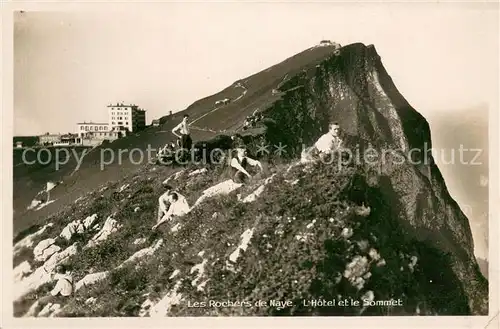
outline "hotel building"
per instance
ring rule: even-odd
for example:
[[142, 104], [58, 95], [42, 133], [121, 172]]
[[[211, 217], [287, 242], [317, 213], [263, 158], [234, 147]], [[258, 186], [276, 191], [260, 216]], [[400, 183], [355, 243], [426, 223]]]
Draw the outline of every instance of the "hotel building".
[[108, 105], [108, 120], [110, 128], [113, 129], [124, 127], [131, 132], [135, 132], [141, 130], [145, 128], [146, 124], [145, 110], [140, 109], [137, 105], [133, 104], [128, 105], [120, 103], [121, 104]]

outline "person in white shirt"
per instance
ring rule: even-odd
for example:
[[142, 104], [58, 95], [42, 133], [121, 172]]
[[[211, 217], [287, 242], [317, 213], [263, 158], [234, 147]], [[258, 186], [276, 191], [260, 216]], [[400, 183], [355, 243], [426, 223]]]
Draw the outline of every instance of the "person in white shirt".
[[66, 269], [62, 265], [58, 265], [55, 269], [55, 274], [51, 275], [53, 280], [57, 280], [56, 284], [48, 296], [41, 297], [37, 300], [35, 308], [35, 314], [39, 312], [43, 307], [49, 303], [54, 303], [58, 301], [63, 297], [68, 297], [72, 295], [73, 291], [73, 281], [72, 274], [70, 270]]
[[320, 137], [316, 142], [314, 146], [320, 154], [325, 153], [329, 153], [337, 149], [341, 146], [341, 140], [339, 136], [340, 130], [340, 126], [336, 123], [331, 123], [329, 126], [329, 131]]
[[301, 155], [301, 162], [306, 163], [312, 161], [314, 156], [318, 156], [322, 158], [334, 151], [340, 149], [342, 145], [342, 141], [340, 137], [340, 127], [338, 123], [329, 123], [329, 131], [321, 136], [315, 143], [313, 146], [303, 151]]
[[248, 165], [253, 166], [259, 167], [262, 173], [263, 168], [260, 162], [257, 160], [252, 159], [247, 156], [247, 151], [243, 148], [236, 148], [237, 153], [235, 157], [232, 158], [230, 164], [232, 171], [233, 181], [236, 183], [243, 183], [252, 177], [246, 169]]
[[[182, 121], [176, 126], [172, 129], [172, 133], [180, 139], [180, 148], [189, 150], [191, 149], [192, 141], [190, 134], [188, 122], [189, 115], [185, 114]], [[180, 134], [176, 133], [179, 132]]]
[[157, 223], [151, 228], [154, 230], [160, 225], [176, 216], [181, 216], [189, 212], [190, 208], [188, 203], [185, 197], [179, 193], [172, 190], [171, 186], [167, 185], [164, 185], [166, 192], [161, 195], [159, 199], [159, 203]]

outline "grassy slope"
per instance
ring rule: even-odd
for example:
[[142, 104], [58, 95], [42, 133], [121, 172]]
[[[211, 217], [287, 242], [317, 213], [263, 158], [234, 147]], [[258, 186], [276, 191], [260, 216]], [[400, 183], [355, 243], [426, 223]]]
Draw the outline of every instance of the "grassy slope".
[[[359, 299], [365, 291], [373, 290], [376, 300], [402, 298], [405, 307], [369, 307], [362, 314], [380, 315], [387, 314], [399, 315], [413, 314], [418, 306], [422, 314], [467, 314], [469, 310], [458, 283], [449, 266], [447, 256], [407, 236], [391, 212], [391, 205], [375, 190], [367, 190], [371, 212], [368, 217], [356, 215], [352, 184], [357, 168], [345, 168], [341, 172], [319, 165], [310, 175], [299, 170], [292, 170], [286, 179], [299, 179], [298, 185], [292, 186], [285, 181], [283, 175], [285, 164], [271, 170], [280, 172], [257, 201], [247, 204], [238, 203], [235, 192], [227, 197], [215, 197], [180, 220], [184, 226], [174, 235], [166, 225], [157, 232], [150, 231], [156, 216], [156, 201], [161, 191], [160, 182], [170, 174], [166, 168], [159, 168], [154, 171], [144, 167], [142, 173], [136, 176], [132, 185], [122, 193], [113, 193], [122, 183], [112, 185], [101, 198], [99, 193], [90, 194], [82, 203], [66, 209], [52, 220], [56, 225], [36, 240], [56, 235], [71, 220], [98, 213], [101, 223], [109, 214], [116, 213], [115, 218], [125, 226], [107, 241], [97, 247], [83, 251], [70, 259], [77, 281], [87, 273], [112, 269], [140, 249], [151, 245], [160, 237], [166, 242], [153, 256], [142, 259], [139, 267], [128, 266], [119, 270], [113, 270], [108, 278], [97, 284], [81, 290], [70, 299], [62, 316], [137, 316], [141, 305], [147, 299], [161, 299], [174, 285], [176, 280], [181, 276], [183, 301], [172, 309], [172, 315], [238, 315], [335, 315], [355, 315], [361, 312], [361, 307], [309, 308], [300, 306], [301, 298], [348, 298]], [[342, 275], [347, 264], [357, 255], [366, 256], [370, 248], [376, 248], [387, 264], [379, 267], [373, 261], [368, 268], [372, 275], [360, 292], [344, 278], [337, 282], [336, 278]], [[221, 301], [287, 299], [295, 301], [295, 307], [279, 310], [275, 307], [245, 307], [198, 309], [187, 307], [187, 302], [203, 301], [210, 299]], [[192, 205], [203, 189], [225, 179], [223, 168], [212, 168], [209, 173], [189, 179], [182, 175], [175, 183]], [[253, 227], [255, 231], [249, 246], [237, 262], [235, 274], [224, 269], [225, 262], [239, 243], [241, 233]], [[205, 250], [204, 258], [208, 261], [202, 281], [209, 278], [204, 292], [199, 292], [190, 284], [197, 274], [189, 270], [203, 259], [196, 254]], [[17, 315], [23, 314], [36, 295], [48, 291], [49, 287], [45, 285], [15, 305]], [[418, 256], [418, 263], [413, 273], [408, 269], [410, 256]], [[299, 242], [295, 236], [308, 231], [312, 233], [306, 242]], [[342, 238], [340, 234], [345, 227], [353, 229], [352, 238]], [[131, 243], [142, 236], [148, 240], [144, 246], [137, 246]], [[244, 196], [258, 186], [257, 182], [240, 192]], [[97, 303], [89, 305], [84, 304], [88, 297], [97, 297]], [[176, 279], [168, 279], [175, 269], [182, 271]], [[362, 248], [362, 240], [369, 244], [367, 248]], [[132, 210], [137, 206], [141, 206], [139, 213]], [[316, 219], [311, 229], [305, 227]], [[435, 263], [444, 264], [436, 268]]]

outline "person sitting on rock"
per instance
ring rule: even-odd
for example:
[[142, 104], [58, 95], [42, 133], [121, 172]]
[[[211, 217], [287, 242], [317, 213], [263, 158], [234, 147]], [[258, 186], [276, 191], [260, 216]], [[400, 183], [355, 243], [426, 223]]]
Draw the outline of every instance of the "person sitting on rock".
[[248, 157], [246, 149], [242, 148], [236, 148], [237, 153], [235, 157], [232, 158], [230, 164], [232, 171], [233, 181], [236, 183], [246, 183], [247, 179], [251, 179], [252, 177], [246, 169], [248, 165], [252, 166], [256, 166], [260, 168], [261, 172], [264, 170], [260, 162], [257, 160], [252, 159]]
[[185, 197], [179, 193], [173, 190], [171, 186], [164, 184], [165, 192], [160, 196], [159, 200], [159, 204], [157, 222], [152, 228], [153, 230], [166, 221], [171, 220], [175, 216], [181, 216], [189, 212], [190, 208]]
[[68, 267], [63, 265], [57, 265], [55, 269], [55, 274], [51, 277], [58, 282], [51, 291], [49, 295], [39, 298], [34, 306], [35, 310], [34, 314], [36, 314], [40, 311], [49, 303], [55, 303], [66, 297], [71, 296], [73, 292], [73, 281], [72, 274]]

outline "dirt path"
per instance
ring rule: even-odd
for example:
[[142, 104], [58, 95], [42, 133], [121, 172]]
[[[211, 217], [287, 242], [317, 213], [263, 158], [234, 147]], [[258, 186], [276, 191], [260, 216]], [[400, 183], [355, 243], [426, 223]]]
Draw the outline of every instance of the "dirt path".
[[[191, 122], [189, 125], [190, 126], [196, 122], [209, 115], [215, 112], [221, 108], [226, 106], [224, 105], [217, 107], [207, 113], [204, 114], [197, 118], [192, 121]], [[242, 84], [238, 84], [237, 88], [238, 87], [245, 89], [244, 90], [240, 96], [231, 102], [233, 103], [237, 101], [243, 97], [244, 96], [245, 96], [248, 90]]]

